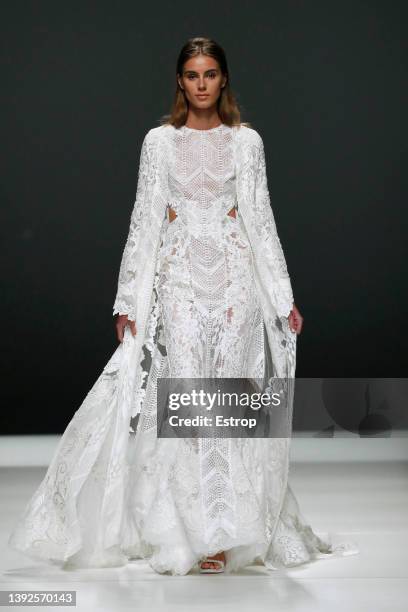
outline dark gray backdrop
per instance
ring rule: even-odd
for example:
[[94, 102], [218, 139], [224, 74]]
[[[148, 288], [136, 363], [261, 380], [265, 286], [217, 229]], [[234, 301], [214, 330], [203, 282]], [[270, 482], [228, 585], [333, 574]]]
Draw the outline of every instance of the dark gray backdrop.
[[245, 121], [249, 119], [264, 139], [272, 204], [292, 281], [296, 303], [305, 318], [304, 331], [298, 339], [298, 377], [405, 377], [407, 372], [406, 313], [407, 155], [406, 2], [318, 2], [208, 2], [193, 6], [191, 2], [165, 3], [106, 2], [90, 3], [26, 2], [6, 5], [2, 12], [2, 176], [3, 314], [2, 345], [3, 401], [1, 433], [51, 433], [63, 430], [117, 346], [112, 311], [120, 262], [134, 200], [141, 143], [144, 135], [169, 108], [173, 95], [176, 56], [188, 36], [211, 36], [226, 48], [232, 80]]

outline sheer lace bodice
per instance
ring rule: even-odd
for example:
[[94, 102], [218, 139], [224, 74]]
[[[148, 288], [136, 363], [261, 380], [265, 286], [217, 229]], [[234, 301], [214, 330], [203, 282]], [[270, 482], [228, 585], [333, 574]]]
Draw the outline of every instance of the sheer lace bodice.
[[204, 234], [208, 234], [217, 230], [220, 215], [226, 214], [231, 207], [236, 201], [235, 171], [232, 144], [232, 128], [223, 124], [208, 130], [199, 130], [184, 126], [175, 132], [174, 145], [174, 153], [169, 170], [169, 204], [184, 223], [188, 223], [191, 229]]

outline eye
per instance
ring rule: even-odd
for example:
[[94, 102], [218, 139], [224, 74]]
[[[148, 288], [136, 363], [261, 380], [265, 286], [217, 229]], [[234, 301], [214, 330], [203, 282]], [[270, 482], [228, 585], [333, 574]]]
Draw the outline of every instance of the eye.
[[207, 75], [211, 78], [215, 78], [216, 77], [216, 73], [214, 71], [213, 73], [209, 73], [209, 75]]

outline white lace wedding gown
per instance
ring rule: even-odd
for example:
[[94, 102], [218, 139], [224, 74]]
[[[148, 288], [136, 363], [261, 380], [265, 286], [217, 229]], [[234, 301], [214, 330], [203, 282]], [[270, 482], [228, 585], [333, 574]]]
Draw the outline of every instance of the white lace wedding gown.
[[[128, 559], [144, 557], [155, 571], [185, 574], [204, 556], [225, 550], [227, 572], [258, 562], [271, 569], [300, 564], [317, 557], [358, 552], [351, 542], [341, 542], [336, 546], [328, 539], [319, 538], [301, 515], [297, 502], [287, 481], [289, 439], [199, 438], [157, 438], [156, 394], [158, 377], [245, 377], [264, 378], [270, 376], [265, 329], [255, 281], [251, 246], [237, 205], [232, 128], [223, 124], [210, 130], [196, 130], [185, 126], [172, 132], [168, 177], [169, 202], [178, 217], [163, 224], [154, 285], [154, 297], [144, 349], [144, 361], [138, 371], [137, 403], [131, 423], [125, 473], [120, 475], [123, 500], [108, 493], [115, 465], [110, 444], [98, 445], [94, 431], [105, 437], [117, 426], [112, 409], [103, 409], [118, 390], [114, 382], [119, 366], [116, 352], [88, 396], [87, 407], [68, 428], [46, 476], [10, 537], [9, 544], [31, 556], [64, 561], [64, 568], [113, 566], [127, 563]], [[236, 218], [226, 214], [235, 206]], [[76, 449], [76, 463], [71, 456], [74, 445]]]

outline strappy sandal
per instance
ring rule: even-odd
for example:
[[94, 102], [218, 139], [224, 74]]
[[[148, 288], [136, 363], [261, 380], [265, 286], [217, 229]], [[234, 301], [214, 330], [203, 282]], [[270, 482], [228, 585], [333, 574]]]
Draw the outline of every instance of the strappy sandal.
[[[209, 573], [211, 574], [220, 573], [224, 572], [225, 562], [219, 559], [214, 559], [205, 557], [205, 558], [201, 560], [200, 565], [200, 573]], [[201, 564], [206, 562], [219, 564], [219, 568], [202, 568]]]

